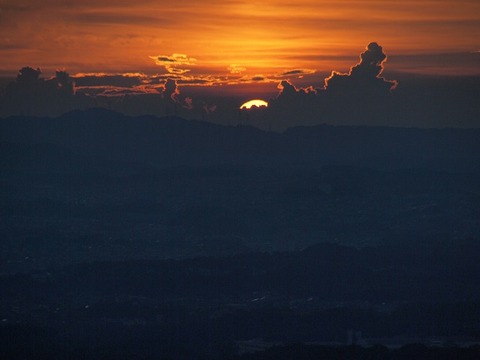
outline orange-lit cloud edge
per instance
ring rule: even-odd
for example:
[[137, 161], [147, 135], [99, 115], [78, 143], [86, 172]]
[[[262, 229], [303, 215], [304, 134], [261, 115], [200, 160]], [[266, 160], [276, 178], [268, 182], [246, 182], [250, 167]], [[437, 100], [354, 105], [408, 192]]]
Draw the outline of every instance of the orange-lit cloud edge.
[[[73, 74], [72, 78], [77, 82], [77, 91], [89, 94], [116, 96], [128, 94], [137, 94], [156, 93], [163, 90], [165, 82], [169, 79], [175, 81], [179, 87], [208, 87], [217, 88], [234, 93], [241, 87], [248, 93], [248, 89], [264, 87], [275, 88], [281, 81], [286, 80], [302, 87], [310, 87], [323, 88], [326, 80], [336, 73], [348, 73], [359, 60], [358, 55], [339, 58], [340, 66], [328, 70], [324, 69], [304, 68], [279, 69], [257, 68], [251, 70], [241, 64], [232, 64], [223, 68], [202, 66], [200, 61], [185, 54], [175, 53], [170, 55], [154, 55], [148, 56], [161, 71], [151, 74], [138, 72], [108, 73], [104, 72], [82, 73]], [[411, 55], [404, 55], [389, 57], [385, 59], [392, 75], [407, 74], [438, 76], [480, 76], [480, 67], [475, 66], [480, 60], [480, 52], [454, 53]], [[81, 85], [87, 78], [104, 79], [104, 84], [100, 86], [88, 85]], [[119, 85], [120, 81], [115, 81], [111, 84], [108, 80], [121, 78], [127, 85]], [[449, 61], [459, 67], [447, 66]], [[136, 79], [138, 83], [134, 84], [129, 80]], [[393, 61], [393, 72], [390, 65]]]

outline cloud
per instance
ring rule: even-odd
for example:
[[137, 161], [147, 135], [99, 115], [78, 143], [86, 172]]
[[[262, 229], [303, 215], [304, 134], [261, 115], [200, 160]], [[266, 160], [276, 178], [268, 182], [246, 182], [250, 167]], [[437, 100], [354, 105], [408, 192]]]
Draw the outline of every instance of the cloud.
[[312, 86], [297, 88], [288, 78], [293, 77], [299, 77], [304, 73], [304, 69], [294, 69], [282, 73], [284, 79], [278, 85], [279, 92], [276, 98], [270, 99], [267, 112], [269, 128], [280, 130], [295, 125], [311, 125], [325, 122], [343, 124], [360, 124], [363, 120], [378, 124], [386, 120], [391, 103], [391, 92], [397, 85], [396, 81], [387, 80], [381, 77], [387, 57], [382, 48], [374, 41], [367, 46], [365, 51], [361, 54], [359, 63], [351, 67], [349, 72], [344, 74], [333, 72], [331, 76], [324, 80], [324, 86], [316, 89]]
[[75, 85], [74, 81], [66, 71], [62, 70], [57, 70], [56, 73], [56, 77], [55, 77], [57, 84], [57, 89], [58, 91], [68, 95], [73, 95], [75, 91]]
[[45, 96], [52, 96], [56, 94], [61, 94], [67, 96], [73, 95], [75, 90], [75, 85], [73, 80], [68, 73], [62, 70], [57, 70], [54, 78], [47, 79], [41, 78], [41, 71], [39, 68], [35, 69], [31, 67], [25, 67], [20, 69], [14, 82], [9, 84], [7, 88], [7, 94], [16, 97], [23, 97], [26, 99], [30, 96], [40, 97]]
[[110, 86], [121, 87], [126, 88], [130, 88], [141, 85], [143, 82], [144, 75], [140, 74], [134, 74], [130, 75], [122, 74], [76, 74], [74, 77], [76, 85], [80, 87], [87, 87]]
[[181, 78], [177, 80], [177, 84], [190, 85], [203, 86], [207, 85], [211, 85], [217, 81], [208, 77], [207, 78], [193, 77], [191, 78]]
[[348, 92], [349, 94], [356, 93], [358, 94], [366, 92], [383, 92], [393, 90], [397, 85], [396, 81], [387, 80], [380, 76], [383, 71], [385, 62], [387, 57], [382, 48], [375, 41], [367, 45], [367, 49], [360, 55], [360, 62], [351, 68], [348, 74], [344, 74], [333, 71], [331, 75], [325, 81], [325, 89], [331, 92]]
[[291, 97], [306, 95], [313, 95], [317, 94], [317, 91], [312, 87], [311, 86], [306, 88], [299, 88], [297, 89], [292, 83], [287, 80], [282, 80], [277, 87], [280, 91], [278, 98]]
[[198, 61], [194, 58], [190, 58], [185, 54], [175, 53], [170, 56], [163, 55], [153, 56], [149, 56], [149, 58], [153, 59], [157, 65], [163, 66], [176, 65], [195, 65], [196, 61]]
[[[316, 88], [308, 82], [315, 77], [302, 76], [316, 71], [295, 67], [274, 73], [241, 73], [245, 67], [232, 63], [226, 72], [225, 66], [216, 68], [212, 71], [210, 67], [195, 66], [196, 60], [184, 54], [160, 55], [151, 58], [166, 69], [154, 75], [141, 73], [78, 73], [71, 77], [65, 70], [58, 70], [51, 78], [42, 78], [41, 70], [34, 67], [24, 67], [18, 73], [17, 78], [0, 93], [0, 116], [15, 114], [53, 116], [72, 109], [103, 106], [132, 115], [152, 114], [160, 116], [171, 115], [231, 124], [238, 118], [239, 97], [251, 98], [256, 97], [266, 99], [264, 91], [271, 95], [268, 108], [249, 114], [249, 124], [273, 130], [283, 130], [289, 126], [327, 124], [419, 126], [426, 123], [455, 126], [454, 121], [478, 125], [478, 78], [460, 81], [457, 77], [450, 82], [440, 83], [439, 78], [401, 78], [403, 86], [393, 91], [398, 83], [383, 77], [387, 56], [379, 44], [371, 42], [360, 55], [359, 62], [352, 56], [349, 63], [354, 64], [347, 73], [332, 72], [331, 76], [317, 73]], [[461, 63], [467, 59], [473, 63], [479, 59], [479, 52], [446, 54], [438, 59], [440, 65], [445, 61]], [[421, 66], [436, 55], [423, 53], [403, 56], [408, 58], [412, 66]], [[226, 91], [234, 95], [230, 98], [223, 96]], [[388, 60], [395, 61], [398, 56]], [[279, 91], [275, 94], [276, 84]]]
[[67, 111], [72, 104], [72, 100], [75, 94], [75, 82], [65, 70], [57, 70], [54, 77], [48, 78], [41, 77], [42, 73], [40, 69], [26, 66], [20, 69], [15, 80], [7, 85], [4, 97], [0, 99], [0, 114], [55, 115], [61, 114], [62, 112]]
[[266, 78], [262, 75], [256, 75], [252, 77], [251, 80], [254, 81], [264, 81], [265, 79]]
[[162, 64], [167, 63], [175, 63], [176, 61], [175, 59], [167, 56], [158, 56], [156, 59], [158, 65], [158, 63]]
[[180, 69], [175, 67], [169, 66], [165, 66], [166, 70], [171, 74], [181, 75], [185, 74], [191, 70], [189, 69]]
[[156, 65], [163, 66], [168, 73], [178, 75], [182, 75], [190, 71], [190, 69], [184, 67], [189, 66], [187, 67], [196, 65], [196, 58], [189, 57], [185, 54], [175, 53], [170, 56], [165, 55], [149, 56], [150, 59], [154, 60]]
[[236, 64], [232, 64], [227, 68], [231, 74], [240, 74], [248, 69], [247, 68], [240, 65]]
[[180, 95], [180, 91], [179, 89], [176, 81], [168, 78], [164, 85], [164, 89], [162, 93], [163, 98], [168, 100], [169, 99], [170, 99], [174, 102], [178, 102], [178, 96]]
[[286, 80], [282, 80], [278, 86], [279, 91], [280, 90], [278, 97], [287, 96], [291, 96], [297, 93], [298, 91], [293, 84]]
[[283, 72], [280, 76], [284, 77], [293, 76], [300, 76], [313, 74], [317, 71], [310, 69], [293, 69], [295, 70], [291, 70]]

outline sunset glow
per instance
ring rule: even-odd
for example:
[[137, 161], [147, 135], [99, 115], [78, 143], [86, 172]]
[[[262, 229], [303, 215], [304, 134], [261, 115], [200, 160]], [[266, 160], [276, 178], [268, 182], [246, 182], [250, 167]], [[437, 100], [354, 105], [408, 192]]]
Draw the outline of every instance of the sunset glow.
[[[73, 74], [83, 72], [106, 72], [110, 73], [139, 72], [147, 74], [167, 73], [176, 75], [185, 80], [199, 79], [212, 83], [242, 81], [248, 82], [259, 73], [270, 78], [292, 70], [307, 70], [308, 74], [328, 72], [332, 70], [346, 71], [359, 51], [372, 40], [388, 45], [392, 58], [401, 54], [403, 61], [394, 62], [393, 70], [416, 71], [410, 60], [418, 55], [424, 72], [480, 72], [468, 58], [468, 53], [478, 50], [480, 34], [480, 2], [471, 0], [451, 1], [406, 1], [400, 2], [371, 0], [358, 2], [301, 0], [293, 3], [280, 0], [268, 2], [258, 1], [241, 2], [212, 0], [209, 5], [191, 0], [178, 3], [172, 2], [88, 0], [75, 4], [58, 0], [19, 0], [14, 4], [2, 0], [0, 6], [0, 71], [4, 74], [15, 74], [19, 67], [28, 65], [41, 68], [44, 73], [53, 74], [56, 69], [63, 68]], [[168, 64], [158, 60], [159, 56], [166, 59], [181, 53], [188, 59], [196, 59], [180, 64], [172, 61]], [[443, 61], [440, 66], [433, 61], [434, 54], [457, 53], [457, 58]], [[233, 65], [242, 70], [234, 72], [228, 69]]]
[[0, 0], [0, 227], [2, 234], [0, 324], [0, 360], [29, 358], [178, 359], [410, 359], [429, 358], [465, 360], [480, 359], [480, 127], [480, 0]]
[[[341, 94], [352, 99], [358, 94], [391, 92], [398, 88], [397, 95], [410, 94], [403, 80], [419, 78], [474, 78], [480, 76], [480, 2], [471, 0], [413, 1], [398, 2], [374, 0], [358, 1], [302, 0], [292, 3], [284, 0], [262, 1], [211, 0], [207, 4], [191, 0], [172, 2], [144, 0], [88, 0], [77, 2], [58, 0], [20, 0], [12, 1], [0, 0], [0, 116], [23, 113], [27, 107], [32, 114], [57, 115], [74, 108], [103, 107], [131, 114], [175, 115], [195, 119], [209, 119], [220, 123], [255, 122], [268, 129], [273, 126], [264, 113], [299, 121], [299, 112], [304, 118], [327, 119], [328, 108], [344, 109], [345, 105], [337, 103]], [[245, 118], [238, 115], [239, 106], [247, 99], [258, 99], [243, 104], [241, 108], [268, 106], [268, 110]], [[465, 85], [460, 85], [465, 94], [473, 93]], [[461, 96], [457, 99], [469, 99], [469, 95]], [[444, 90], [456, 87], [445, 85]]]

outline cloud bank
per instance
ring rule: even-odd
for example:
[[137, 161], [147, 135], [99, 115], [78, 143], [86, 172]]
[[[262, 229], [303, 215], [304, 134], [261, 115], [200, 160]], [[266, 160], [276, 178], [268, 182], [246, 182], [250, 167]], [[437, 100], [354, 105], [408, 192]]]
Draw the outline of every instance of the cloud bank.
[[[360, 56], [360, 62], [350, 68], [349, 73], [341, 73], [334, 71], [324, 81], [323, 86], [317, 87], [313, 86], [298, 88], [290, 81], [282, 80], [278, 86], [279, 92], [278, 96], [269, 100], [269, 107], [262, 115], [270, 128], [281, 130], [293, 125], [312, 125], [322, 123], [351, 124], [381, 124], [384, 119], [385, 109], [388, 109], [392, 100], [394, 91], [399, 83], [395, 80], [387, 80], [381, 76], [387, 57], [381, 46], [372, 41]], [[297, 69], [284, 74], [301, 73]], [[368, 113], [368, 119], [362, 115]]]
[[[71, 77], [65, 70], [59, 70], [51, 78], [42, 78], [40, 68], [22, 67], [14, 81], [9, 84], [0, 98], [0, 116], [17, 115], [27, 115], [54, 116], [73, 109], [84, 109], [92, 107], [104, 107], [131, 115], [153, 114], [158, 116], [175, 115], [192, 119], [201, 119], [229, 125], [245, 124], [271, 130], [282, 131], [292, 126], [321, 124], [432, 127], [452, 126], [479, 127], [480, 106], [476, 95], [480, 89], [480, 78], [431, 78], [423, 78], [400, 83], [382, 76], [387, 62], [387, 55], [378, 43], [372, 41], [360, 55], [358, 62], [345, 73], [334, 71], [321, 82], [307, 86], [296, 86], [297, 81], [308, 85], [306, 75], [316, 71], [297, 68], [272, 74], [247, 75], [242, 73], [247, 70], [239, 64], [231, 64], [223, 73], [203, 74], [196, 59], [183, 54], [159, 55], [151, 58], [166, 71], [153, 75], [138, 73], [110, 74], [77, 74]], [[227, 86], [234, 86], [238, 89], [263, 89], [266, 84], [272, 88], [268, 107], [248, 110], [238, 110], [241, 104], [254, 98], [247, 90], [236, 97], [234, 93], [227, 93]], [[279, 92], [274, 96], [274, 83]]]
[[344, 74], [333, 71], [330, 77], [325, 80], [325, 89], [334, 92], [347, 92], [352, 93], [362, 91], [376, 92], [380, 93], [391, 90], [394, 90], [398, 83], [394, 80], [387, 80], [380, 76], [384, 69], [384, 63], [387, 59], [387, 55], [383, 51], [382, 47], [375, 42], [371, 42], [367, 47], [365, 51], [360, 56], [360, 62], [351, 68], [348, 74]]

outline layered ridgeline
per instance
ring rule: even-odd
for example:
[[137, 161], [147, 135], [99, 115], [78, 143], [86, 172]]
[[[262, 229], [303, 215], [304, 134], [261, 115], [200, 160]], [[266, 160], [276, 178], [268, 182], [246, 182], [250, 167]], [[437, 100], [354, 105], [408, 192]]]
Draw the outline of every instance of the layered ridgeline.
[[83, 112], [72, 112], [58, 118], [13, 117], [0, 120], [1, 225], [5, 243], [3, 271], [43, 268], [50, 262], [68, 263], [96, 259], [162, 258], [207, 255], [225, 255], [260, 250], [293, 250], [323, 242], [336, 242], [359, 246], [393, 243], [434, 243], [445, 240], [476, 238], [480, 231], [480, 130], [328, 126], [290, 128], [283, 133], [266, 132], [250, 127], [229, 127], [177, 118], [129, 117], [106, 110], [96, 109]]
[[223, 165], [314, 167], [332, 164], [342, 165], [366, 166], [371, 168], [404, 169], [424, 168], [440, 170], [451, 170], [478, 171], [480, 162], [480, 129], [422, 129], [408, 128], [337, 126], [325, 125], [291, 128], [282, 133], [267, 132], [251, 127], [241, 126], [231, 127], [173, 117], [160, 118], [147, 116], [130, 117], [102, 109], [94, 109], [86, 111], [74, 111], [57, 118], [10, 117], [0, 121], [0, 141], [4, 148], [2, 152], [2, 171], [17, 156], [26, 161], [32, 159], [30, 155], [40, 156], [45, 155], [45, 160], [59, 161], [59, 151], [66, 161], [68, 156], [90, 162], [100, 161], [131, 162], [156, 167]]
[[[423, 129], [380, 127], [321, 126], [292, 128], [280, 134], [243, 126], [229, 127], [177, 118], [129, 117], [105, 110], [68, 113], [58, 119], [17, 117], [0, 119], [0, 231], [2, 235], [0, 266], [0, 357], [12, 359], [121, 358], [221, 359], [240, 358], [301, 358], [478, 358], [480, 312], [479, 267], [480, 201], [480, 129]], [[391, 347], [368, 347], [380, 343]], [[369, 348], [351, 347], [355, 343]]]

